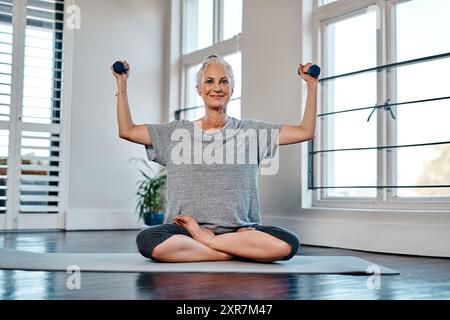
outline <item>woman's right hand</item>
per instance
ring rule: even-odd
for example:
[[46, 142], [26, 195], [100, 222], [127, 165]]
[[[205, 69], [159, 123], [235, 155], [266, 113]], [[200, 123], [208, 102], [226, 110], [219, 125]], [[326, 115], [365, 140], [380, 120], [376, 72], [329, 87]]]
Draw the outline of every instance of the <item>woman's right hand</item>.
[[129, 77], [130, 71], [130, 66], [127, 61], [127, 60], [120, 61], [125, 64], [126, 68], [126, 70], [124, 73], [120, 74], [114, 72], [113, 66], [110, 67], [113, 74], [117, 81], [118, 82], [126, 82], [128, 77]]

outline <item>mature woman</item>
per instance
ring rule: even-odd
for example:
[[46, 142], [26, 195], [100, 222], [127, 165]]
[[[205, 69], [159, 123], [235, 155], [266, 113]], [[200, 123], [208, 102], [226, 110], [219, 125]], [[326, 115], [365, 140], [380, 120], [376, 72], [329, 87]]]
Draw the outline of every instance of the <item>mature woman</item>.
[[[294, 233], [283, 228], [261, 224], [258, 185], [258, 178], [261, 161], [272, 158], [277, 145], [283, 145], [303, 142], [314, 138], [316, 121], [317, 80], [305, 73], [310, 64], [299, 66], [300, 77], [306, 81], [308, 89], [305, 113], [301, 125], [280, 124], [254, 120], [239, 120], [227, 115], [227, 107], [234, 90], [234, 76], [230, 65], [219, 56], [213, 55], [205, 59], [197, 75], [197, 92], [204, 100], [205, 116], [195, 121], [180, 120], [162, 124], [151, 124], [135, 125], [132, 120], [127, 99], [127, 81], [130, 71], [129, 64], [125, 61], [128, 71], [120, 75], [113, 72], [117, 82], [117, 104], [119, 137], [145, 146], [148, 159], [167, 167], [167, 206], [164, 224], [142, 229], [137, 236], [137, 246], [142, 255], [153, 260], [163, 262], [184, 262], [229, 260], [234, 258], [261, 262], [270, 262], [290, 259], [296, 254], [299, 247], [299, 239]], [[235, 160], [244, 153], [245, 163]], [[231, 149], [238, 154], [230, 153]]]

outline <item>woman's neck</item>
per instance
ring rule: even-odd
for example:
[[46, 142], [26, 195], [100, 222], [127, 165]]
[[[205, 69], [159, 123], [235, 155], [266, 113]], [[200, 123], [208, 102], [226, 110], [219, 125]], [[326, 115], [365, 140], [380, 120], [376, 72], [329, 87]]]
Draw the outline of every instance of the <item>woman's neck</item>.
[[214, 110], [206, 109], [206, 112], [204, 117], [198, 120], [201, 125], [202, 130], [214, 129], [219, 129], [225, 126], [228, 121], [228, 116], [226, 113], [226, 109], [222, 110]]

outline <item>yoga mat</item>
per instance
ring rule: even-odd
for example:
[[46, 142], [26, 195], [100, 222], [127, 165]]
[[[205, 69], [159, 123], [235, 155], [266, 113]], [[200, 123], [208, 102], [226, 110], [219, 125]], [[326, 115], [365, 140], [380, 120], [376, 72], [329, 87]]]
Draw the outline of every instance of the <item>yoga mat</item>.
[[230, 273], [271, 273], [294, 274], [393, 274], [400, 274], [396, 271], [359, 258], [348, 256], [295, 256], [291, 260], [271, 263], [263, 263], [235, 261], [176, 263], [164, 263], [154, 262], [136, 253], [35, 253], [3, 248], [0, 252], [0, 269], [55, 271], [67, 271], [69, 266], [77, 266], [81, 271], [100, 272], [177, 272]]

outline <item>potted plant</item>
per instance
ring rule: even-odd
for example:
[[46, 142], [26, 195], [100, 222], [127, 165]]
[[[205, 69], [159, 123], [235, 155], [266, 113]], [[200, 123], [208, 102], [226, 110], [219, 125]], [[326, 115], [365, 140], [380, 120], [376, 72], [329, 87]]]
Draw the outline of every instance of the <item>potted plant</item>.
[[150, 166], [145, 160], [141, 159], [135, 159], [141, 161], [150, 172], [149, 174], [140, 169], [139, 170], [144, 177], [145, 178], [137, 182], [138, 186], [137, 196], [138, 200], [136, 208], [139, 218], [143, 219], [145, 224], [149, 226], [154, 225], [161, 224], [164, 218], [165, 200], [165, 188], [167, 176], [164, 172], [164, 169], [155, 174], [154, 170]]

